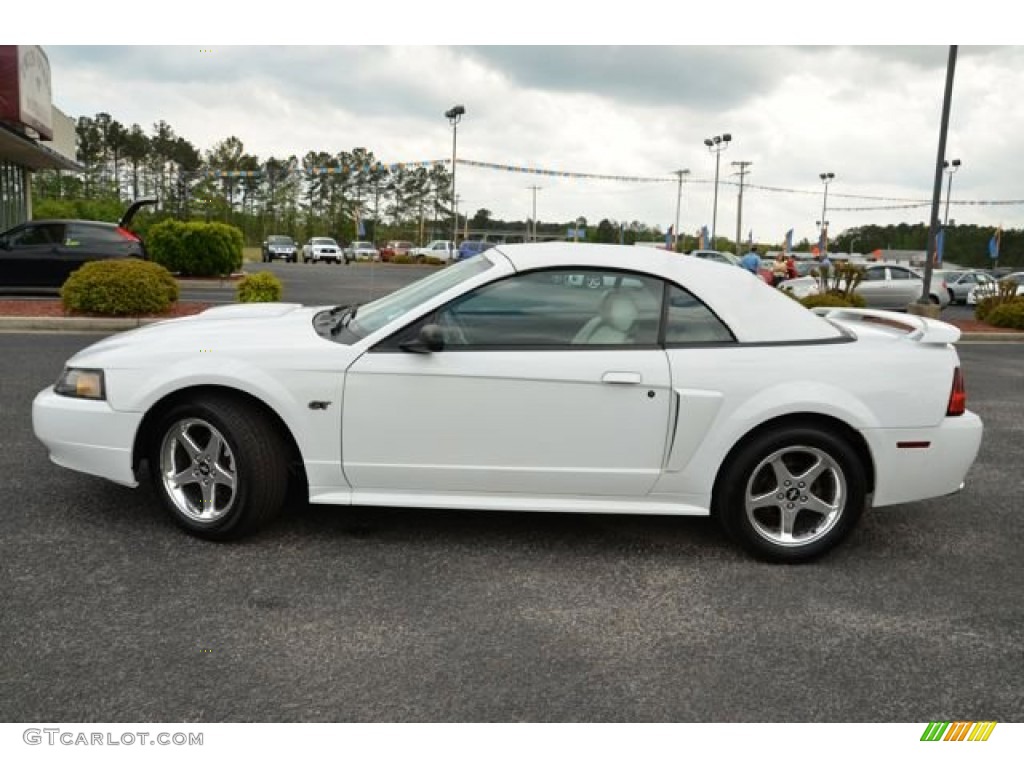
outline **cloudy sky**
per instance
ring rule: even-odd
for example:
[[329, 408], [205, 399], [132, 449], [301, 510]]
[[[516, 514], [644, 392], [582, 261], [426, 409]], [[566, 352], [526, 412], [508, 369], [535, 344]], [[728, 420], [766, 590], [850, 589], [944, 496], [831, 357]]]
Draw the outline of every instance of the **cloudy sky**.
[[[231, 134], [240, 137], [247, 151], [263, 157], [368, 148], [385, 163], [451, 158], [452, 132], [443, 112], [455, 104], [465, 104], [466, 114], [458, 129], [458, 157], [474, 161], [587, 174], [661, 179], [650, 181], [556, 178], [459, 165], [457, 179], [463, 212], [486, 208], [502, 219], [528, 218], [536, 184], [538, 219], [564, 221], [580, 216], [642, 222], [666, 228], [675, 220], [678, 169], [689, 169], [683, 189], [681, 228], [688, 233], [712, 222], [715, 161], [703, 139], [728, 132], [734, 138], [721, 157], [717, 232], [735, 237], [738, 187], [733, 162], [750, 162], [743, 207], [743, 235], [776, 242], [791, 227], [798, 237], [814, 238], [823, 203], [822, 171], [836, 174], [827, 194], [832, 234], [866, 223], [925, 222], [929, 206], [897, 207], [931, 199], [949, 46], [772, 46], [754, 45], [749, 28], [743, 45], [605, 45], [617, 20], [610, 15], [587, 45], [411, 46], [402, 41], [392, 46], [247, 46], [207, 43], [133, 46], [43, 44], [51, 60], [55, 104], [73, 117], [106, 111], [122, 122], [148, 128], [161, 118], [204, 151]], [[947, 155], [963, 162], [953, 181], [950, 217], [961, 223], [1024, 227], [1024, 47], [961, 45], [956, 68]], [[404, 39], [443, 40], [434, 16], [421, 34], [404, 33]], [[665, 39], [654, 14], [647, 17], [654, 41]], [[500, 14], [490, 22], [467, 3], [481, 25], [501, 25]], [[382, 41], [377, 35], [344, 35], [340, 39]], [[89, 36], [71, 35], [65, 42], [92, 42]], [[281, 42], [296, 42], [290, 23]]]

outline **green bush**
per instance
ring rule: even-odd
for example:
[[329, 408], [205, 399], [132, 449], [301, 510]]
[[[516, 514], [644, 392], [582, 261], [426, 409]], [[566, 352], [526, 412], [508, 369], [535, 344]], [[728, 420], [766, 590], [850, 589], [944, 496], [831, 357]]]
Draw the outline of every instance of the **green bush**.
[[281, 299], [283, 287], [281, 282], [273, 273], [265, 271], [246, 276], [238, 285], [237, 296], [239, 302], [275, 302]]
[[89, 262], [73, 272], [61, 287], [61, 300], [66, 311], [117, 316], [132, 316], [164, 313], [178, 297], [178, 284], [168, 270], [160, 265], [137, 259], [113, 259]]
[[801, 304], [810, 309], [817, 307], [858, 308], [862, 308], [866, 306], [865, 300], [859, 294], [852, 294], [846, 295], [841, 292], [829, 292], [805, 297], [799, 300]]
[[412, 264], [416, 263], [416, 259], [412, 256], [408, 254], [397, 254], [390, 259], [390, 262], [394, 264]]
[[1024, 297], [1018, 297], [995, 306], [988, 314], [986, 320], [991, 325], [1004, 328], [1024, 330]]
[[420, 259], [420, 263], [433, 266], [444, 266], [447, 262], [440, 258], [433, 256], [425, 256]]
[[996, 296], [989, 296], [978, 301], [974, 310], [974, 314], [976, 319], [983, 322], [987, 322], [988, 315], [1001, 303], [1000, 297]]
[[185, 276], [216, 276], [229, 274], [241, 268], [244, 242], [242, 233], [238, 228], [220, 223], [184, 222], [168, 219], [152, 226], [148, 232], [147, 247], [154, 261], [163, 265], [173, 272]]

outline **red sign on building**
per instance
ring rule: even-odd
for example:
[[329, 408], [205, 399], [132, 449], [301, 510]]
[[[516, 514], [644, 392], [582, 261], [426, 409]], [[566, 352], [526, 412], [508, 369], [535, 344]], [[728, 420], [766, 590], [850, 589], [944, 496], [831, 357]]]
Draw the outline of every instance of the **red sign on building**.
[[47, 57], [41, 46], [0, 45], [0, 120], [23, 132], [26, 128], [31, 129], [43, 140], [53, 139], [51, 76], [50, 65]]

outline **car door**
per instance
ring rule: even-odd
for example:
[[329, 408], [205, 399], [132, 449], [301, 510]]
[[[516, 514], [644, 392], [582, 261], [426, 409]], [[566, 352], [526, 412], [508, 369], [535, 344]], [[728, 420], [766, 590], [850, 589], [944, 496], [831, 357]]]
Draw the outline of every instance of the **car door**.
[[60, 277], [58, 248], [63, 239], [65, 227], [61, 222], [30, 222], [7, 233], [0, 249], [0, 285], [15, 287], [58, 287], [64, 282]]
[[[661, 281], [611, 270], [605, 273], [613, 287], [603, 292], [572, 286], [562, 271], [548, 270], [514, 275], [474, 290], [412, 324], [357, 359], [345, 376], [342, 447], [345, 476], [355, 490], [635, 497], [645, 495], [659, 478], [663, 461], [670, 405], [670, 378], [666, 353], [656, 344], [661, 304]], [[443, 332], [444, 350], [419, 355], [406, 350], [428, 324]]]
[[923, 280], [908, 269], [892, 265], [889, 269], [891, 308], [898, 309], [905, 309], [908, 304], [918, 301], [923, 293]]
[[855, 290], [865, 301], [868, 307], [875, 308], [887, 308], [892, 306], [889, 294], [889, 287], [886, 277], [886, 267], [876, 265], [866, 269], [862, 281]]

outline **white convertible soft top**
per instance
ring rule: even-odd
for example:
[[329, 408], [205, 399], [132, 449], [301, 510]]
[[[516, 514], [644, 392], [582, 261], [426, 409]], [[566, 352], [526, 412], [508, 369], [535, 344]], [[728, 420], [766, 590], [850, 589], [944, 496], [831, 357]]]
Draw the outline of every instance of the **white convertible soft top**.
[[530, 244], [502, 245], [493, 249], [507, 258], [519, 272], [543, 268], [567, 268], [626, 269], [655, 275], [675, 283], [688, 290], [713, 310], [731, 329], [739, 341], [749, 343], [824, 340], [842, 338], [844, 334], [836, 327], [745, 269], [659, 249], [614, 245], [557, 242]]

